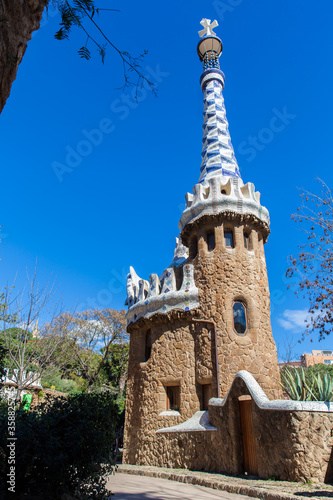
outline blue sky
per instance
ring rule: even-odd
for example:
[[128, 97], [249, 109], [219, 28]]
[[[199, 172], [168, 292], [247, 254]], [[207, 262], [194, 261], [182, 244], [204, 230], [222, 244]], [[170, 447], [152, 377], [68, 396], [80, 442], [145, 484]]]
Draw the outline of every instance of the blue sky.
[[[75, 32], [68, 42], [53, 39], [60, 17], [52, 8], [29, 43], [10, 96], [0, 118], [2, 188], [0, 203], [2, 230], [0, 273], [2, 284], [11, 283], [17, 275], [17, 288], [23, 285], [27, 268], [31, 272], [37, 257], [39, 282], [44, 283], [51, 274], [56, 280], [57, 292], [68, 309], [95, 307], [123, 308], [126, 295], [126, 274], [132, 264], [140, 276], [147, 279], [152, 272], [161, 273], [172, 259], [177, 226], [184, 206], [184, 196], [199, 179], [202, 127], [202, 95], [199, 83], [202, 67], [196, 52], [201, 18], [218, 19], [217, 34], [223, 39], [224, 49], [220, 62], [226, 77], [224, 95], [232, 140], [244, 182], [251, 181], [262, 194], [262, 202], [270, 211], [272, 232], [265, 247], [271, 294], [273, 335], [283, 356], [285, 342], [296, 343], [301, 337], [307, 302], [295, 297], [284, 276], [287, 268], [287, 256], [297, 252], [297, 246], [304, 238], [299, 226], [289, 218], [300, 203], [299, 188], [317, 191], [316, 176], [332, 185], [332, 69], [333, 33], [331, 27], [333, 4], [321, 0], [315, 4], [307, 0], [280, 0], [170, 1], [166, 3], [103, 0], [98, 5], [120, 9], [119, 13], [105, 12], [99, 22], [118, 48], [137, 55], [145, 49], [150, 50], [143, 62], [143, 71], [157, 84], [158, 98], [143, 90], [135, 102], [133, 89], [115, 90], [123, 84], [121, 60], [108, 48], [104, 66], [96, 55], [89, 62], [79, 58], [75, 51], [86, 42], [83, 36]], [[295, 352], [300, 354], [313, 348], [333, 349], [332, 339], [319, 343], [315, 340], [296, 346]], [[67, 164], [73, 171], [56, 176], [54, 164]], [[279, 130], [272, 127], [274, 117], [283, 115]]]

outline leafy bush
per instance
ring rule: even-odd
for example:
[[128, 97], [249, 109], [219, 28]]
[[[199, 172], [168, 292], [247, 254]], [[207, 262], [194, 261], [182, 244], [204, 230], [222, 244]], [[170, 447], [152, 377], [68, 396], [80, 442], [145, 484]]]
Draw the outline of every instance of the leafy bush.
[[[80, 499], [101, 499], [111, 494], [105, 488], [106, 476], [111, 473], [114, 462], [114, 453], [116, 431], [119, 424], [118, 407], [114, 396], [107, 393], [101, 394], [80, 394], [63, 398], [58, 398], [52, 401], [48, 400], [39, 407], [37, 411], [25, 412], [18, 410], [16, 414], [16, 495], [39, 495], [44, 498], [59, 500], [63, 494], [68, 494]], [[0, 406], [0, 472], [3, 484], [6, 485], [8, 471], [7, 460], [7, 410]], [[11, 499], [16, 497], [11, 494]]]
[[[290, 368], [286, 367], [281, 370], [281, 384], [284, 391], [288, 394], [289, 398], [293, 400], [310, 401], [333, 401], [333, 380], [332, 371], [326, 370], [324, 365], [317, 365], [318, 368], [313, 367], [305, 368]], [[324, 368], [319, 368], [320, 366], [324, 366]]]

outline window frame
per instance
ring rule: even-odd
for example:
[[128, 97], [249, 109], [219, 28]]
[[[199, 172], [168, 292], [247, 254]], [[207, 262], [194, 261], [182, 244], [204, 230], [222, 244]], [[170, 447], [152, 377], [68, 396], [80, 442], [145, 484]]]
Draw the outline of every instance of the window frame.
[[207, 411], [208, 409], [208, 403], [212, 396], [212, 383], [210, 382], [211, 383], [200, 384], [201, 388], [200, 410], [201, 411]]
[[243, 236], [244, 248], [249, 251], [251, 250], [250, 232], [246, 229], [243, 232]]
[[[146, 362], [150, 359], [151, 355], [153, 341], [152, 343], [152, 334], [151, 329], [148, 329], [145, 333], [145, 362]], [[147, 341], [149, 340], [146, 340], [150, 338], [150, 342]]]
[[[235, 241], [234, 232], [233, 228], [227, 227], [223, 229], [224, 242], [225, 248], [231, 249], [235, 248]], [[232, 236], [232, 246], [227, 245], [226, 238], [226, 234], [231, 234]]]
[[[245, 300], [235, 299], [232, 304], [232, 312], [233, 328], [234, 332], [239, 336], [246, 336], [249, 330], [248, 317], [247, 306]], [[243, 307], [245, 312], [245, 318], [246, 328], [244, 332], [242, 333], [238, 332], [235, 327], [234, 311], [234, 307], [236, 303], [238, 303], [242, 304]]]
[[[196, 236], [192, 236], [190, 239], [189, 246], [189, 260], [191, 261], [195, 259], [197, 257], [198, 253], [198, 239], [197, 234]], [[194, 249], [195, 251], [192, 250]]]
[[[209, 252], [213, 251], [216, 247], [215, 231], [213, 229], [208, 231], [207, 230], [206, 237], [207, 248], [208, 252]], [[213, 246], [214, 247], [210, 248], [210, 240], [211, 236], [213, 239]]]
[[[166, 410], [169, 411], [180, 411], [180, 385], [168, 385], [165, 387], [166, 393]], [[172, 398], [174, 401], [172, 408], [170, 402], [171, 400], [171, 392], [172, 394]]]

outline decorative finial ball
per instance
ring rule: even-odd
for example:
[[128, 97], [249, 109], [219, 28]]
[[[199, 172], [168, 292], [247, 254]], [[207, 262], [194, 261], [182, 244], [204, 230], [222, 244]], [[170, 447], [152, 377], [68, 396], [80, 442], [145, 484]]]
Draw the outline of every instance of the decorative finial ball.
[[201, 61], [206, 60], [210, 60], [217, 59], [221, 55], [223, 48], [222, 41], [212, 30], [218, 26], [218, 23], [215, 19], [212, 23], [210, 19], [201, 19], [203, 20], [199, 23], [205, 28], [197, 33], [203, 38], [199, 42], [197, 48], [198, 54]]

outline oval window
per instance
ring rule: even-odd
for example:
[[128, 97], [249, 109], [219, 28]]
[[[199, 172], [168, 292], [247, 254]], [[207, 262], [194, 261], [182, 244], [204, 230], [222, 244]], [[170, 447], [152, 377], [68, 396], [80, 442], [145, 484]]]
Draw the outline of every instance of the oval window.
[[243, 303], [239, 301], [235, 301], [233, 305], [233, 316], [234, 328], [237, 333], [241, 335], [246, 333], [247, 327], [246, 309]]

